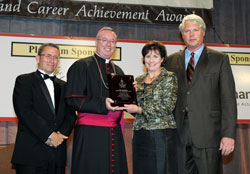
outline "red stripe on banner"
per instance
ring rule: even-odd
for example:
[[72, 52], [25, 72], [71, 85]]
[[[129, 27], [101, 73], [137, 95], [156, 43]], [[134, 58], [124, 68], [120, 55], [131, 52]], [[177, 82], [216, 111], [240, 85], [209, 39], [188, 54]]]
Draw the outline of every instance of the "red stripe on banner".
[[18, 121], [17, 117], [0, 117], [0, 122], [18, 122]]
[[237, 123], [240, 124], [250, 124], [250, 119], [241, 119], [237, 120]]
[[[32, 37], [37, 38], [60, 39], [64, 39], [81, 40], [91, 40], [95, 41], [96, 39], [97, 38], [83, 37], [77, 37], [65, 36], [61, 36], [43, 35], [26, 34], [22, 34], [4, 33], [0, 33], [0, 36], [5, 36], [22, 37]], [[250, 48], [250, 45], [242, 45], [220, 44], [207, 43], [204, 45], [208, 46], [225, 47], [237, 47], [235, 48], [241, 47], [246, 48]], [[143, 40], [134, 40], [118, 39], [118, 42], [138, 43], [146, 43], [149, 41]], [[182, 42], [172, 42], [162, 41], [163, 44], [168, 45], [186, 45]]]

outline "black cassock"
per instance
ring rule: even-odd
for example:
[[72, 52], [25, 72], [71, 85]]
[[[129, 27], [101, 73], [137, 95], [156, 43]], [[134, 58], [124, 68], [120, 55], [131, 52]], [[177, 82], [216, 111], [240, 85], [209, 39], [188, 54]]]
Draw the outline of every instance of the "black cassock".
[[[121, 127], [109, 127], [86, 125], [78, 125], [77, 123], [74, 133], [72, 164], [71, 174], [108, 174], [112, 173], [119, 174], [128, 174], [126, 155], [124, 142]], [[66, 95], [67, 103], [77, 111], [77, 112], [82, 113], [103, 114], [104, 115], [108, 114], [105, 102], [106, 97], [109, 97], [109, 90], [105, 87], [108, 87], [107, 73], [124, 74], [120, 67], [110, 62], [106, 64], [105, 59], [101, 58], [95, 54], [94, 56], [78, 60], [70, 67], [67, 76], [67, 88]]]

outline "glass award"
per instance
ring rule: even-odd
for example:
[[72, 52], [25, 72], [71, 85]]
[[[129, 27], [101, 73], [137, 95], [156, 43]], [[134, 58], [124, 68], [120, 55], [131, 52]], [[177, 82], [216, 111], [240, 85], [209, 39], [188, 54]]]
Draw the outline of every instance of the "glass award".
[[114, 100], [114, 103], [110, 104], [113, 106], [124, 106], [124, 104], [137, 104], [136, 93], [134, 86], [133, 87], [134, 77], [131, 75], [122, 75], [112, 74], [108, 74], [108, 82], [109, 86], [110, 98]]

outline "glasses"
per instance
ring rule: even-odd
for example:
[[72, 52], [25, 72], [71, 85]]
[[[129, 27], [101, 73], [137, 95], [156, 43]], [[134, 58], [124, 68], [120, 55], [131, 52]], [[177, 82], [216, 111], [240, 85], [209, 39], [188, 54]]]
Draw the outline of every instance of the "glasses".
[[52, 58], [57, 60], [58, 58], [59, 60], [59, 57], [54, 55], [54, 56], [50, 54], [41, 54], [41, 56], [43, 56], [47, 58]]
[[104, 44], [109, 43], [114, 44], [118, 41], [114, 40], [109, 40], [104, 38], [102, 39], [97, 39], [97, 40], [102, 42]]

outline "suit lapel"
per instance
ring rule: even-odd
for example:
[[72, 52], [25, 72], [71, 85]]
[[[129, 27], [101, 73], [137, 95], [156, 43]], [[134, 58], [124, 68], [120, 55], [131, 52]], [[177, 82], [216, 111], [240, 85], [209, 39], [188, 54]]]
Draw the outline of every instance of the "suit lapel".
[[178, 67], [181, 67], [179, 68], [180, 78], [182, 79], [179, 79], [183, 82], [185, 82], [186, 87], [187, 85], [187, 78], [185, 64], [185, 48], [184, 50], [180, 52], [178, 60], [179, 60], [178, 63]]
[[40, 86], [44, 95], [46, 99], [53, 114], [55, 115], [55, 110], [51, 99], [50, 94], [46, 85], [39, 72], [37, 71], [36, 75], [40, 82]]
[[57, 78], [55, 78], [54, 85], [55, 100], [55, 108], [56, 114], [58, 112], [58, 108], [60, 103], [58, 102], [60, 102], [59, 98], [60, 100], [61, 89], [60, 84], [58, 82]]

